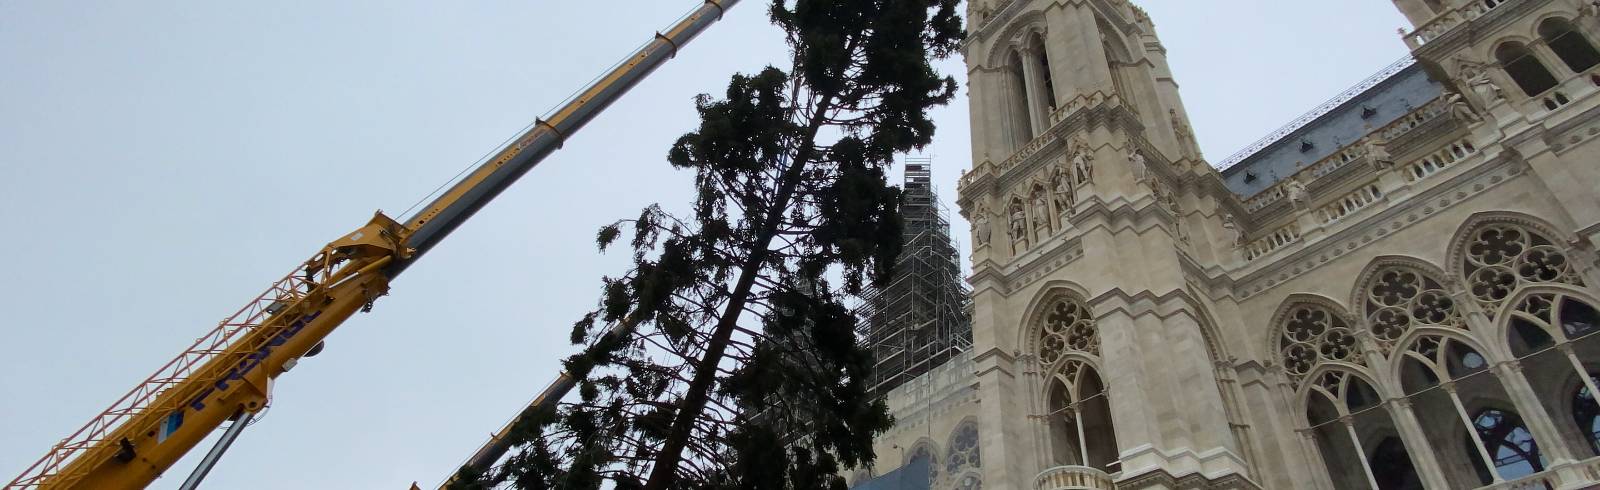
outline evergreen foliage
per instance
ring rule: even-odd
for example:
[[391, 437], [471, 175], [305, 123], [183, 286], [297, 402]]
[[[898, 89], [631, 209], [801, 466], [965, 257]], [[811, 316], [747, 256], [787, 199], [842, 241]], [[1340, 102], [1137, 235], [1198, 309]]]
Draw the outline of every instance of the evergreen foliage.
[[[625, 239], [634, 254], [630, 273], [604, 279], [599, 306], [572, 326], [571, 341], [588, 346], [564, 363], [578, 383], [578, 398], [551, 412], [527, 418], [512, 431], [516, 449], [500, 467], [479, 473], [464, 468], [459, 487], [713, 489], [754, 488], [845, 488], [840, 470], [873, 463], [872, 438], [893, 424], [882, 401], [872, 400], [867, 387], [871, 358], [854, 337], [858, 319], [845, 303], [857, 298], [868, 281], [885, 281], [900, 249], [899, 192], [884, 176], [895, 155], [927, 146], [935, 128], [926, 111], [952, 99], [957, 84], [934, 70], [929, 61], [953, 54], [962, 35], [956, 0], [772, 0], [769, 18], [784, 31], [792, 54], [788, 71], [770, 67], [752, 75], [735, 74], [721, 98], [697, 97], [701, 126], [678, 139], [666, 156], [671, 166], [695, 172], [696, 197], [690, 216], [676, 216], [651, 205], [636, 218], [603, 227], [595, 237], [602, 251]], [[619, 322], [629, 326], [618, 336], [604, 333]]]

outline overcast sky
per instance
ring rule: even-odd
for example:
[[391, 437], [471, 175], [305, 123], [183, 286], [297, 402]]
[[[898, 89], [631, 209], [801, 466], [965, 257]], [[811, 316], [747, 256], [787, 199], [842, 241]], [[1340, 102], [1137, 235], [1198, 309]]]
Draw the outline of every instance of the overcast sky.
[[[6, 481], [237, 308], [331, 240], [364, 224], [376, 208], [396, 215], [697, 4], [699, 0], [231, 2], [0, 0], [0, 246], [9, 261], [0, 288], [0, 481]], [[372, 313], [356, 316], [328, 339], [325, 352], [278, 379], [272, 409], [244, 435], [208, 480], [208, 489], [334, 488], [402, 489], [413, 481], [436, 485], [556, 373], [571, 323], [594, 304], [601, 275], [622, 273], [627, 254], [598, 255], [591, 240], [597, 227], [656, 201], [681, 210], [689, 198], [690, 174], [672, 171], [662, 158], [673, 139], [696, 124], [691, 98], [701, 92], [720, 93], [730, 74], [782, 61], [781, 37], [765, 21], [763, 1], [748, 0], [397, 280]], [[1217, 161], [1406, 54], [1396, 31], [1404, 19], [1384, 0], [1144, 0], [1164, 42], [1206, 156]], [[970, 167], [966, 102], [936, 112], [935, 179], [952, 212], [957, 171]], [[174, 489], [193, 467], [209, 441], [153, 486]], [[967, 224], [954, 216], [964, 255]], [[962, 79], [957, 59], [942, 66]]]

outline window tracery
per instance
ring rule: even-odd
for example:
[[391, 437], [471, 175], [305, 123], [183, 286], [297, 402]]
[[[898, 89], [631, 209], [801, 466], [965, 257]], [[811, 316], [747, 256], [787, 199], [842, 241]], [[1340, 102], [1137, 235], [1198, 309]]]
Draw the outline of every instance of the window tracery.
[[1285, 317], [1279, 344], [1284, 366], [1296, 386], [1321, 363], [1330, 361], [1357, 364], [1365, 364], [1357, 341], [1355, 332], [1339, 315], [1319, 305], [1301, 304], [1293, 307]]
[[1374, 273], [1365, 288], [1365, 294], [1368, 328], [1381, 351], [1387, 354], [1405, 333], [1418, 326], [1434, 326], [1456, 328], [1467, 328], [1449, 292], [1431, 275], [1411, 267], [1401, 266], [1387, 266]]
[[1093, 318], [1086, 306], [1074, 299], [1062, 297], [1053, 301], [1045, 311], [1037, 348], [1040, 361], [1045, 366], [1052, 366], [1068, 352], [1080, 352], [1099, 356], [1099, 341]]
[[1527, 285], [1557, 283], [1584, 286], [1564, 250], [1547, 237], [1526, 227], [1508, 223], [1495, 223], [1480, 227], [1472, 232], [1463, 251], [1463, 275], [1468, 285], [1468, 290], [1483, 307], [1487, 315], [1492, 318], [1496, 315], [1502, 303], [1520, 287]]
[[944, 468], [949, 475], [960, 475], [964, 470], [981, 467], [981, 459], [978, 441], [978, 428], [975, 422], [969, 421], [960, 425], [952, 435], [947, 447], [947, 453]]

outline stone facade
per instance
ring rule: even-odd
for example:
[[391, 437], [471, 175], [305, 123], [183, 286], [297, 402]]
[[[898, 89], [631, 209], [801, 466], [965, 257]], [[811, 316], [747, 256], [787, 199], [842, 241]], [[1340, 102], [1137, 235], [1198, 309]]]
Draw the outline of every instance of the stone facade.
[[1592, 0], [1393, 0], [1417, 28], [1403, 36], [1414, 55], [1215, 169], [1201, 155], [1149, 15], [1125, 0], [971, 0], [967, 46], [974, 166], [959, 179], [960, 212], [974, 224], [972, 287], [973, 349], [888, 395], [900, 425], [878, 442], [881, 474], [916, 458], [931, 459], [934, 488], [1022, 490], [1109, 489], [1584, 488], [1600, 481], [1600, 409], [1594, 398], [1600, 347], [1600, 271], [1594, 246], [1600, 238], [1600, 53], [1593, 48], [1600, 26]]

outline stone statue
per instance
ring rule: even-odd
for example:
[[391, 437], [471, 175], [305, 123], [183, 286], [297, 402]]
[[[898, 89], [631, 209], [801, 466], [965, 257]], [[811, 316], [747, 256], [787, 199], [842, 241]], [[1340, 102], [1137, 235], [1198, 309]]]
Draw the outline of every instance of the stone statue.
[[1296, 209], [1303, 208], [1307, 203], [1308, 197], [1308, 191], [1306, 185], [1297, 178], [1289, 178], [1282, 184], [1285, 196]]
[[1136, 182], [1142, 184], [1149, 181], [1149, 173], [1146, 159], [1138, 149], [1131, 149], [1127, 157], [1130, 167]]
[[1050, 229], [1050, 219], [1048, 205], [1044, 193], [1040, 192], [1035, 195], [1032, 203], [1034, 218], [1035, 231], [1043, 233]]
[[1056, 206], [1062, 216], [1066, 216], [1070, 215], [1074, 206], [1073, 191], [1069, 176], [1060, 168], [1056, 168], [1053, 175], [1052, 180], [1053, 189], [1052, 190]]
[[1174, 133], [1179, 147], [1180, 154], [1189, 158], [1197, 158], [1197, 144], [1192, 129], [1176, 111], [1175, 109], [1169, 109], [1169, 114]]
[[1027, 233], [1026, 229], [1027, 225], [1026, 216], [1022, 205], [1020, 201], [1014, 201], [1011, 207], [1010, 218], [1010, 223], [1011, 239], [1014, 241], [1025, 240]]
[[1482, 64], [1468, 60], [1460, 60], [1459, 63], [1461, 67], [1459, 77], [1478, 98], [1481, 105], [1486, 108], [1495, 102], [1504, 99], [1504, 92], [1489, 76], [1487, 71]]
[[1596, 15], [1597, 11], [1600, 11], [1600, 0], [1573, 0], [1577, 12], [1579, 17], [1586, 17]]
[[990, 221], [989, 213], [986, 208], [979, 207], [976, 218], [974, 222], [975, 234], [975, 241], [978, 246], [985, 246], [989, 244], [992, 233], [992, 229]]
[[1386, 146], [1387, 142], [1382, 140], [1380, 136], [1375, 134], [1364, 139], [1362, 143], [1362, 150], [1376, 171], [1381, 172], [1393, 167], [1395, 163], [1391, 154], [1387, 151]]
[[1472, 107], [1465, 97], [1458, 92], [1450, 92], [1446, 100], [1451, 115], [1456, 119], [1464, 122], [1470, 124], [1481, 122], [1483, 119]]
[[1243, 246], [1245, 236], [1243, 231], [1232, 214], [1225, 213], [1222, 217], [1222, 227], [1232, 235], [1231, 243], [1235, 246]]
[[1087, 149], [1080, 148], [1074, 152], [1071, 158], [1071, 163], [1079, 183], [1091, 182], [1093, 170], [1090, 161], [1093, 158], [1088, 155]]

